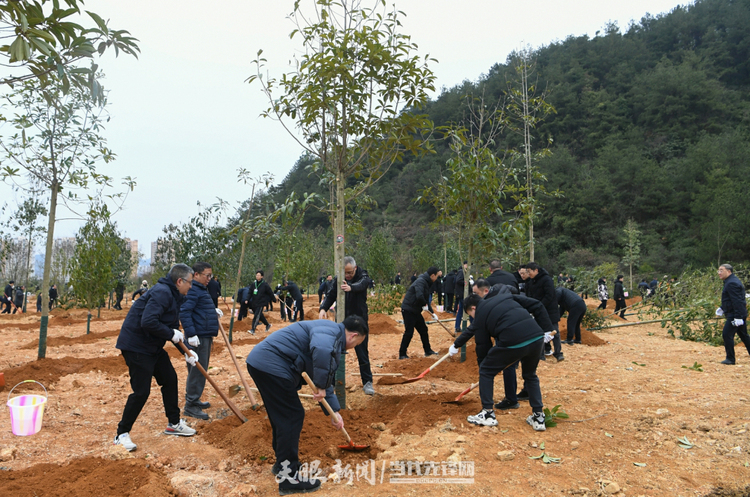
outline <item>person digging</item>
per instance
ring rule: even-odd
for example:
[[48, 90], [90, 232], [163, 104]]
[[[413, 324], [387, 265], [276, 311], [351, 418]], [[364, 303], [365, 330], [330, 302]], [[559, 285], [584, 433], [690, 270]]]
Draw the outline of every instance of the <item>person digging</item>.
[[[536, 431], [546, 430], [539, 379], [536, 372], [545, 341], [550, 341], [554, 332], [545, 333], [543, 329], [552, 330], [552, 325], [544, 305], [535, 299], [508, 293], [500, 293], [488, 299], [482, 299], [481, 295], [473, 294], [465, 299], [463, 305], [466, 312], [475, 320], [454, 342], [449, 349], [449, 355], [454, 356], [473, 334], [475, 339], [477, 359], [479, 364], [479, 383], [480, 397], [483, 409], [477, 414], [466, 418], [469, 423], [484, 426], [497, 426], [497, 421], [493, 410], [494, 380], [496, 375], [519, 360], [526, 389], [529, 394], [529, 402], [533, 413], [527, 417], [527, 422]], [[494, 347], [491, 338], [495, 341]]]
[[[168, 425], [164, 432], [169, 435], [192, 436], [197, 432], [180, 419], [180, 410], [178, 402], [178, 378], [168, 354], [163, 348], [168, 339], [175, 343], [184, 341], [184, 334], [176, 329], [179, 325], [180, 306], [192, 285], [194, 270], [185, 264], [175, 264], [170, 270], [166, 277], [160, 278], [155, 285], [132, 305], [124, 321], [115, 347], [121, 351], [129, 370], [130, 382], [133, 393], [128, 396], [113, 444], [122, 446], [130, 452], [138, 447], [132, 442], [129, 433], [150, 395], [152, 377], [160, 385]], [[193, 351], [184, 355], [188, 364], [195, 366], [199, 356]]]
[[246, 360], [248, 371], [256, 385], [264, 403], [272, 429], [272, 446], [277, 460], [271, 469], [278, 483], [280, 495], [311, 492], [320, 489], [321, 480], [300, 475], [299, 442], [305, 416], [305, 412], [297, 393], [305, 383], [302, 374], [307, 372], [318, 389], [312, 399], [320, 403], [324, 398], [332, 409], [331, 423], [338, 431], [343, 428], [344, 422], [339, 412], [340, 406], [333, 388], [340, 357], [345, 350], [351, 350], [364, 341], [368, 335], [368, 326], [361, 317], [352, 314], [341, 323], [324, 320], [303, 321], [292, 324], [273, 333], [253, 348]]

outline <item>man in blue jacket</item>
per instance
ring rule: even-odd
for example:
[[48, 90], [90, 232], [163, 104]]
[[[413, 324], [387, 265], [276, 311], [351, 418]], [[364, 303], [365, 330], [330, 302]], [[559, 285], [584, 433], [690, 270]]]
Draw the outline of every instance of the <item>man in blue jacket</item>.
[[300, 477], [297, 473], [300, 468], [299, 453], [299, 440], [305, 416], [305, 412], [297, 393], [305, 383], [301, 374], [306, 371], [319, 390], [312, 398], [319, 403], [324, 397], [335, 413], [330, 421], [336, 430], [344, 427], [344, 421], [338, 413], [340, 407], [333, 388], [340, 357], [345, 350], [350, 350], [365, 340], [368, 335], [367, 325], [361, 317], [352, 314], [341, 323], [324, 320], [303, 321], [292, 324], [273, 333], [253, 348], [246, 360], [248, 371], [253, 379], [263, 400], [272, 428], [272, 445], [277, 459], [271, 471], [276, 475], [281, 495], [314, 491], [321, 485], [320, 480]]
[[750, 354], [750, 337], [747, 332], [747, 312], [745, 288], [738, 278], [733, 273], [733, 267], [728, 264], [722, 264], [718, 270], [718, 276], [724, 281], [720, 306], [716, 311], [716, 316], [724, 316], [726, 320], [723, 330], [723, 339], [727, 358], [721, 364], [735, 365], [734, 337], [737, 333]]
[[[219, 323], [219, 317], [223, 315], [222, 311], [214, 306], [213, 300], [207, 289], [208, 284], [212, 278], [212, 266], [204, 262], [197, 262], [192, 268], [194, 272], [193, 283], [188, 292], [187, 297], [180, 307], [180, 320], [187, 342], [199, 357], [199, 363], [208, 371], [213, 339], [218, 335]], [[188, 376], [186, 382], [185, 404], [183, 410], [183, 415], [205, 420], [209, 419], [209, 415], [202, 410], [209, 407], [210, 403], [200, 401], [205, 385], [205, 378], [198, 368], [188, 364]]]
[[[178, 343], [184, 339], [183, 334], [178, 330], [180, 305], [192, 285], [193, 270], [185, 264], [176, 264], [170, 270], [167, 276], [159, 279], [158, 283], [139, 298], [131, 307], [123, 323], [116, 346], [121, 351], [129, 370], [131, 388], [134, 392], [128, 397], [114, 442], [131, 452], [138, 447], [130, 439], [129, 432], [149, 397], [153, 376], [161, 387], [162, 396], [168, 423], [165, 434], [183, 436], [192, 436], [197, 432], [180, 419], [180, 411], [178, 401], [178, 379], [169, 357], [163, 347], [168, 340]], [[194, 366], [198, 358], [193, 350], [190, 355], [186, 354], [186, 361]]]
[[430, 345], [427, 325], [421, 312], [427, 309], [436, 321], [439, 319], [433, 311], [429, 301], [430, 289], [438, 276], [439, 269], [433, 265], [426, 272], [419, 276], [407, 290], [402, 303], [401, 309], [405, 327], [405, 331], [401, 343], [399, 351], [399, 359], [408, 359], [407, 350], [413, 336], [415, 327], [420, 335], [425, 356], [437, 355], [437, 352], [432, 350]]

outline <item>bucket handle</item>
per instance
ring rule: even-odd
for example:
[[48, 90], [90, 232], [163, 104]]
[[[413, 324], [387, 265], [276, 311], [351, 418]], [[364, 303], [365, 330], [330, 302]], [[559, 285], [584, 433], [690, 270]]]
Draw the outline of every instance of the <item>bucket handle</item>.
[[21, 382], [20, 382], [14, 386], [11, 390], [8, 395], [8, 403], [10, 399], [10, 396], [15, 388], [23, 383], [36, 383], [42, 387], [44, 389], [45, 393], [45, 399], [48, 399], [48, 393], [45, 387], [40, 382], [33, 380], [25, 380]]

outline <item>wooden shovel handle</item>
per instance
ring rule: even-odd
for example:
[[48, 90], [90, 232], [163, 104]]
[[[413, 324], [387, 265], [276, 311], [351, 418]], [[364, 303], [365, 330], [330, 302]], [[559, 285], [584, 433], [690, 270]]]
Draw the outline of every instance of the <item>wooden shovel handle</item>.
[[[243, 423], [247, 422], [247, 419], [240, 410], [219, 387], [209, 375], [200, 363], [196, 362], [195, 368], [196, 367], [211, 385], [233, 412]], [[189, 354], [189, 351], [183, 342], [179, 341], [176, 345], [179, 350], [185, 354]]]
[[230, 343], [224, 330], [220, 320], [219, 321], [219, 328], [231, 358], [236, 368], [241, 381], [246, 393], [253, 405], [253, 409], [257, 408], [258, 404], [241, 370], [234, 353]]
[[432, 370], [442, 362], [447, 359], [450, 355], [451, 354], [447, 353], [442, 357], [430, 367], [427, 371], [428, 372], [432, 371]]
[[[319, 389], [317, 387], [306, 372], [302, 372], [302, 376], [313, 391], [313, 393], [318, 393]], [[325, 399], [322, 399], [321, 403], [322, 403], [324, 407], [333, 418], [336, 414]], [[341, 430], [346, 437], [349, 444], [352, 445], [352, 440], [343, 426]]]

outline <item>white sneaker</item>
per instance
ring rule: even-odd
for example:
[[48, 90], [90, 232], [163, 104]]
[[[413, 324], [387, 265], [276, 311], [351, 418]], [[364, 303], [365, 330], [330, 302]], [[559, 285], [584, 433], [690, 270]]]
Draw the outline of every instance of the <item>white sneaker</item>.
[[114, 445], [120, 445], [124, 447], [128, 452], [136, 450], [137, 446], [138, 445], [134, 444], [130, 438], [129, 433], [124, 433], [115, 437], [114, 441]]
[[164, 432], [165, 434], [183, 436], [192, 436], [196, 434], [196, 430], [190, 427], [186, 424], [184, 419], [181, 419], [178, 424], [168, 424], [168, 426]]
[[526, 420], [528, 424], [532, 426], [535, 431], [546, 431], [545, 417], [543, 412], [537, 412], [528, 416]]
[[363, 386], [363, 390], [364, 394], [369, 395], [371, 396], [375, 394], [374, 388], [372, 382], [368, 382]]
[[475, 415], [467, 417], [467, 421], [473, 424], [485, 426], [497, 426], [498, 423], [495, 416], [494, 411], [487, 409], [483, 409], [482, 411]]

